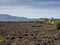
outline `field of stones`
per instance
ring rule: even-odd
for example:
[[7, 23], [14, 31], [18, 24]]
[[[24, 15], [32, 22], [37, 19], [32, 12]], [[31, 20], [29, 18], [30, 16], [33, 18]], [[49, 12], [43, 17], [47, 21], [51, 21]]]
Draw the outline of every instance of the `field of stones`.
[[36, 22], [30, 21], [22, 21], [18, 22], [0, 22], [0, 45], [60, 45], [60, 31], [56, 29], [55, 25], [54, 24], [46, 23], [48, 22], [44, 22], [34, 21]]

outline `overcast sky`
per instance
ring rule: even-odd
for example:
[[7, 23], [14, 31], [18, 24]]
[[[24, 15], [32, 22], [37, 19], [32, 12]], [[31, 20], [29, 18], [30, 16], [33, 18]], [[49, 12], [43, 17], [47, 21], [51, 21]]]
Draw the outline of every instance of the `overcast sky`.
[[60, 0], [0, 0], [0, 14], [7, 14], [15, 16], [19, 16], [22, 17], [20, 16], [24, 17], [35, 18], [45, 18], [45, 17], [49, 18], [53, 17], [56, 18], [60, 18]]

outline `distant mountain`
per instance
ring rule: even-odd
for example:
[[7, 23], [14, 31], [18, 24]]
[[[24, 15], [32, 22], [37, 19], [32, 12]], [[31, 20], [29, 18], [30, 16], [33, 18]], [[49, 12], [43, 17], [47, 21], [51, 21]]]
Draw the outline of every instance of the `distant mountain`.
[[0, 14], [0, 21], [32, 21], [41, 20], [39, 18], [37, 19], [38, 18], [33, 18], [21, 17], [13, 16], [6, 14]]
[[49, 18], [33, 18], [21, 17], [13, 16], [6, 14], [0, 14], [0, 21], [43, 21], [47, 19]]
[[24, 20], [28, 20], [29, 19], [25, 17], [21, 17], [11, 16], [7, 14], [0, 14], [0, 21], [19, 21], [20, 19], [20, 21]]

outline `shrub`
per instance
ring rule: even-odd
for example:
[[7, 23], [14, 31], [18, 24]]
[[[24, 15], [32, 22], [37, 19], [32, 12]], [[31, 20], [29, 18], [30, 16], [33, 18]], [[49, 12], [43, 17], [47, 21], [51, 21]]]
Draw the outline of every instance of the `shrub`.
[[46, 21], [35, 21], [36, 24], [46, 24]]
[[59, 21], [56, 25], [56, 27], [59, 31], [60, 29], [60, 23]]
[[56, 35], [51, 35], [48, 34], [43, 36], [45, 38], [46, 38], [50, 39], [56, 37]]
[[0, 38], [0, 43], [4, 42], [6, 41], [2, 38]]

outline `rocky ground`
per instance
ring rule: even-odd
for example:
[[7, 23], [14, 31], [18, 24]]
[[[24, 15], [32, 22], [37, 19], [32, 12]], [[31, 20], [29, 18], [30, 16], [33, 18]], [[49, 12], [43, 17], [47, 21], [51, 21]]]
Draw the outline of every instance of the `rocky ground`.
[[60, 45], [60, 31], [56, 29], [55, 30], [55, 26], [51, 24], [47, 24], [36, 22], [38, 23], [30, 21], [26, 22], [28, 21], [24, 22], [26, 21], [22, 21], [20, 22], [0, 22], [0, 45]]

